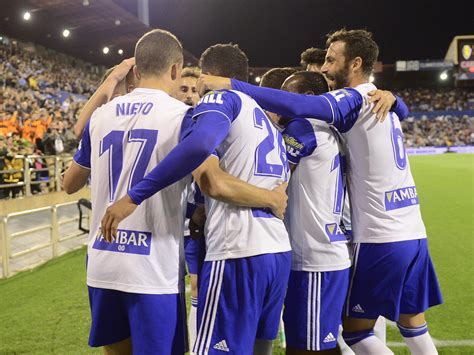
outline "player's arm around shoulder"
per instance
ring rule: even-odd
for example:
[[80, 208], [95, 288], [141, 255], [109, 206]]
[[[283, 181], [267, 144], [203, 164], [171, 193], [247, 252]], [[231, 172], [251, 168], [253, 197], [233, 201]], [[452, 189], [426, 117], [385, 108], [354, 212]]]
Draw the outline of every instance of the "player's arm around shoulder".
[[62, 181], [62, 187], [67, 194], [71, 194], [76, 192], [85, 186], [90, 175], [91, 163], [91, 152], [90, 129], [89, 121], [85, 127], [83, 136], [79, 144], [79, 146], [73, 158], [73, 161], [64, 175]]
[[286, 183], [280, 185], [273, 190], [269, 190], [257, 187], [235, 177], [222, 170], [219, 165], [219, 161], [217, 157], [213, 155], [194, 171], [192, 175], [204, 194], [214, 199], [231, 204], [244, 207], [270, 208], [275, 215], [279, 218], [283, 218], [287, 203], [286, 187]]

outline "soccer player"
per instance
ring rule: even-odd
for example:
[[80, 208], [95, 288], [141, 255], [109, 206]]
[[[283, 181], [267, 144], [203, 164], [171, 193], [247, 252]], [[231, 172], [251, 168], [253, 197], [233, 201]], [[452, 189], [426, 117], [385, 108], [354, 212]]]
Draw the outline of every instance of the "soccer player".
[[[288, 189], [289, 202], [285, 222], [289, 233], [292, 249], [292, 268], [285, 302], [284, 317], [287, 346], [287, 354], [319, 353], [330, 354], [338, 354], [337, 339], [349, 283], [349, 269], [351, 265], [347, 244], [348, 240], [341, 226], [345, 189], [343, 181], [345, 165], [339, 150], [337, 134], [327, 123], [315, 120], [297, 118], [289, 121], [283, 132], [287, 148], [287, 156], [291, 167], [292, 173]], [[308, 71], [300, 71], [291, 76], [283, 83], [282, 90], [310, 95], [322, 94], [328, 91], [327, 81], [322, 74]]]
[[[186, 210], [186, 225], [184, 239], [184, 244], [185, 258], [189, 275], [191, 291], [191, 307], [189, 312], [188, 323], [189, 338], [190, 344], [194, 344], [197, 334], [197, 312], [198, 290], [198, 276], [203, 265], [205, 256], [205, 239], [202, 237], [191, 237], [188, 226], [194, 213], [198, 213], [203, 214], [202, 207], [198, 208], [198, 202], [203, 203], [201, 194], [193, 181], [189, 187], [188, 194], [189, 198], [192, 203], [188, 202]], [[196, 105], [200, 98], [196, 88], [196, 83], [200, 75], [200, 68], [194, 67], [188, 67], [183, 69], [181, 76], [181, 82], [178, 93], [175, 94], [175, 98], [192, 107]], [[200, 209], [196, 212], [196, 208]]]
[[[286, 79], [293, 74], [299, 70], [289, 67], [284, 67], [282, 68], [273, 68], [267, 71], [262, 77], [259, 85], [263, 87], [267, 87], [276, 89], [280, 89]], [[281, 118], [280, 116], [271, 112], [266, 111], [269, 118], [276, 124], [278, 129], [282, 130], [285, 122], [280, 122]]]
[[[87, 276], [92, 317], [92, 322], [89, 345], [94, 347], [103, 346], [106, 353], [142, 353], [181, 354], [186, 351], [186, 333], [181, 261], [181, 247], [185, 180], [155, 196], [137, 209], [133, 217], [123, 223], [114, 242], [108, 244], [100, 228], [100, 220], [108, 204], [124, 193], [145, 175], [149, 164], [155, 165], [178, 143], [182, 122], [190, 107], [168, 96], [178, 88], [183, 58], [181, 43], [168, 31], [154, 30], [144, 35], [137, 43], [135, 50], [135, 75], [138, 80], [138, 87], [127, 95], [119, 96], [96, 110], [86, 125], [80, 147], [75, 155], [73, 164], [64, 176], [64, 187], [67, 193], [71, 193], [82, 187], [91, 173], [91, 189], [93, 213], [88, 251]], [[153, 212], [160, 211], [159, 217]], [[162, 51], [163, 46], [169, 50]]]
[[[198, 354], [229, 352], [240, 354], [271, 354], [271, 340], [276, 338], [291, 265], [290, 245], [284, 224], [267, 209], [237, 207], [213, 199], [206, 199], [208, 213], [205, 232], [207, 249], [205, 262], [201, 275], [198, 306], [198, 319], [199, 329], [194, 351]], [[190, 135], [142, 181], [129, 191], [128, 195], [109, 210], [109, 216], [115, 223], [124, 217], [123, 211], [133, 210], [133, 204], [129, 200], [139, 203], [182, 176], [173, 164], [178, 165], [189, 155], [194, 156], [199, 148], [190, 146], [187, 142], [192, 135], [201, 135], [203, 122], [212, 119], [213, 125], [206, 128], [215, 134], [215, 150], [220, 160], [213, 156], [192, 173], [203, 192], [207, 196], [220, 182], [212, 177], [212, 168], [219, 164], [230, 174], [263, 188], [272, 188], [287, 180], [289, 171], [283, 139], [263, 111], [250, 97], [234, 91], [209, 92], [203, 97], [193, 113], [196, 123]], [[201, 67], [203, 72], [230, 76], [246, 81], [248, 77], [248, 61], [246, 56], [236, 45], [213, 45], [201, 55]], [[175, 178], [169, 181], [161, 175], [167, 172]]]
[[200, 69], [196, 67], [187, 67], [182, 70], [181, 76], [181, 84], [178, 91], [174, 97], [179, 100], [190, 106], [194, 107], [196, 105], [200, 98], [196, 88], [196, 83], [199, 78], [200, 74]]
[[305, 68], [308, 71], [321, 72], [321, 68], [325, 62], [326, 50], [318, 48], [311, 47], [302, 52], [300, 56], [301, 60], [300, 62], [301, 66]]
[[340, 30], [330, 35], [327, 42], [328, 50], [322, 72], [329, 79], [334, 81], [337, 90], [318, 96], [299, 95], [254, 86], [234, 80], [219, 78], [202, 78], [197, 87], [218, 88], [232, 88], [251, 95], [263, 108], [289, 117], [311, 117], [331, 123], [344, 135], [348, 152], [349, 166], [348, 176], [355, 250], [354, 261], [345, 313], [344, 328], [344, 338], [356, 353], [371, 354], [386, 354], [392, 352], [373, 333], [374, 324], [380, 315], [397, 322], [402, 336], [413, 354], [436, 354], [437, 351], [429, 334], [424, 312], [430, 307], [443, 303], [436, 275], [429, 255], [425, 228], [422, 220], [416, 189], [403, 143], [403, 135], [397, 115], [390, 113], [388, 120], [377, 124], [369, 99], [368, 92], [376, 88], [368, 80], [378, 55], [378, 47], [369, 32], [362, 30]]

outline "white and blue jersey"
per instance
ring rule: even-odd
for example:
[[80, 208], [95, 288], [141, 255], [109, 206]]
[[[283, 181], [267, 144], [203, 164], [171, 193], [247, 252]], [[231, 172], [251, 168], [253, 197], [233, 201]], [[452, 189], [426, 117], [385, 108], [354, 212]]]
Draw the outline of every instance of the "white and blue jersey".
[[[193, 115], [193, 119], [199, 119], [200, 115], [211, 112], [217, 113], [225, 117], [230, 122], [230, 127], [226, 136], [216, 149], [221, 168], [228, 173], [244, 181], [262, 188], [272, 189], [289, 179], [289, 171], [283, 139], [281, 134], [271, 123], [269, 119], [260, 107], [249, 96], [233, 91], [212, 92], [203, 97], [195, 109]], [[285, 252], [291, 249], [286, 229], [283, 222], [277, 218], [268, 210], [236, 206], [206, 197], [206, 205], [207, 219], [205, 228], [206, 244], [206, 261], [240, 258], [269, 253]]]
[[134, 213], [120, 223], [116, 238], [113, 243], [107, 243], [100, 232], [101, 219], [109, 205], [123, 196], [172, 150], [178, 144], [183, 121], [189, 107], [160, 90], [137, 88], [131, 93], [116, 98], [95, 111], [85, 129], [81, 144], [74, 158], [76, 163], [91, 170], [92, 216], [88, 249], [87, 284], [92, 287], [144, 294], [176, 294], [182, 290], [183, 261], [184, 257], [182, 242], [184, 213], [186, 199], [185, 192], [186, 181], [181, 181], [168, 187], [151, 197], [137, 208]]
[[311, 120], [298, 118], [290, 121], [283, 133], [287, 148], [287, 155], [289, 162], [297, 166], [292, 174], [288, 189], [288, 206], [285, 218], [285, 223], [289, 232], [292, 249], [292, 270], [318, 272], [342, 270], [349, 268], [351, 264], [347, 244], [347, 238], [344, 231], [340, 228], [342, 217], [344, 198], [344, 187], [343, 183], [344, 165], [336, 136], [327, 123]]
[[353, 88], [346, 88], [315, 96], [294, 94], [266, 88], [259, 88], [232, 79], [233, 88], [251, 95], [264, 109], [291, 117], [314, 117], [335, 126], [345, 139], [348, 156], [348, 183], [351, 206], [352, 224], [355, 243], [383, 243], [426, 238], [426, 232], [421, 216], [418, 196], [403, 143], [403, 135], [397, 115], [390, 111], [390, 118], [381, 123], [376, 121], [367, 93], [377, 88], [372, 84], [366, 83]]
[[[269, 210], [235, 206], [206, 197], [207, 220], [205, 229], [207, 252], [201, 276], [198, 306], [198, 335], [193, 349], [196, 354], [210, 354], [224, 352], [239, 354], [252, 354], [255, 339], [276, 339], [291, 263], [290, 243], [283, 221], [275, 217]], [[289, 170], [283, 138], [260, 107], [248, 96], [232, 91], [210, 92], [203, 97], [193, 112], [197, 122], [213, 114], [215, 125], [222, 121], [223, 138], [215, 149], [222, 169], [240, 179], [262, 188], [271, 189], [288, 180]], [[246, 304], [244, 312], [241, 304]]]

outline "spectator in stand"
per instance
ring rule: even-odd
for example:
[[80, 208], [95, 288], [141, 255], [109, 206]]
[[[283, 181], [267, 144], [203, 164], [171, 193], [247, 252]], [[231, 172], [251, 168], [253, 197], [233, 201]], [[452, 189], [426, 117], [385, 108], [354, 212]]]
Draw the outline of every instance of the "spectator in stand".
[[[0, 171], [2, 171], [6, 169], [5, 160], [8, 154], [8, 151], [6, 145], [5, 138], [4, 136], [0, 136]], [[2, 199], [6, 198], [6, 191], [4, 188], [0, 188], [0, 199]], [[0, 184], [5, 184], [4, 178], [4, 174], [0, 172]]]
[[[18, 184], [22, 179], [22, 172], [17, 170], [23, 169], [23, 159], [17, 157], [19, 151], [17, 147], [12, 147], [9, 151], [4, 161], [5, 163], [5, 170], [13, 170], [4, 174], [4, 180], [5, 184]], [[21, 190], [21, 186], [12, 186], [12, 187], [5, 188], [6, 199], [7, 197], [8, 199], [11, 192], [13, 198], [17, 197]]]

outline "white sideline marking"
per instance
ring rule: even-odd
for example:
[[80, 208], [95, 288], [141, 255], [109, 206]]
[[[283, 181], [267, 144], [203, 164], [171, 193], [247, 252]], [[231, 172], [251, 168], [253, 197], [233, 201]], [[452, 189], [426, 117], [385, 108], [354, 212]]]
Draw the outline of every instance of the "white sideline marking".
[[[436, 347], [470, 347], [474, 346], [474, 340], [437, 340], [433, 338], [434, 344], [435, 342]], [[406, 344], [403, 342], [387, 342], [387, 346], [390, 347], [406, 347]]]
[[[474, 340], [470, 339], [466, 340], [439, 340], [432, 337], [434, 344], [438, 347], [469, 347], [474, 346]], [[392, 347], [406, 347], [406, 344], [403, 342], [387, 342], [387, 346]], [[387, 319], [387, 325], [392, 328], [398, 328], [395, 322], [391, 321]]]

